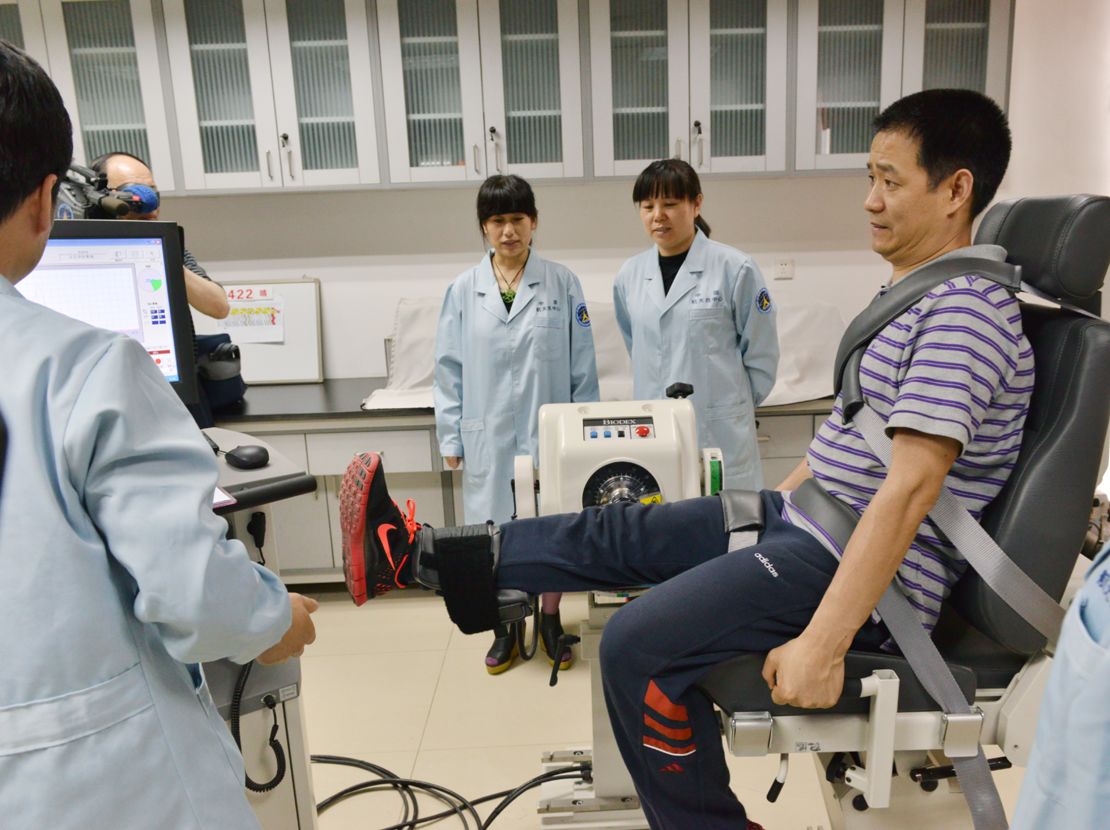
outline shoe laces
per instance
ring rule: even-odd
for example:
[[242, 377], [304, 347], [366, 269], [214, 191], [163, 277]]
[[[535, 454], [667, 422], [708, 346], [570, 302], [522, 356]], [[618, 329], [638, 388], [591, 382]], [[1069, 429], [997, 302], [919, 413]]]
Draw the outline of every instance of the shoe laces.
[[406, 507], [408, 511], [407, 516], [394, 501], [394, 503], [402, 517], [405, 529], [408, 533], [408, 542], [411, 544], [414, 540], [416, 532], [421, 529], [421, 524], [415, 520], [415, 503], [413, 499], [406, 500]]

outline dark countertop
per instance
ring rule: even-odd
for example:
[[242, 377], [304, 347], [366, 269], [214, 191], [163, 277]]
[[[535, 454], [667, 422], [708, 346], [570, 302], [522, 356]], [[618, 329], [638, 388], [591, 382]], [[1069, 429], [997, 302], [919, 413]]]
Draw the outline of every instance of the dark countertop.
[[251, 386], [247, 391], [243, 403], [233, 412], [217, 415], [217, 423], [227, 426], [246, 421], [273, 420], [321, 419], [335, 418], [427, 415], [433, 412], [432, 408], [377, 410], [361, 410], [361, 403], [372, 391], [385, 387], [386, 377], [365, 378], [327, 379], [320, 383], [260, 385]]
[[[385, 387], [386, 377], [368, 377], [364, 378], [329, 379], [319, 383], [256, 385], [247, 390], [244, 401], [236, 411], [219, 415], [216, 419], [218, 424], [230, 427], [239, 422], [267, 420], [332, 419], [356, 417], [386, 417], [428, 415], [434, 412], [433, 407], [366, 411], [361, 408], [362, 401], [373, 391]], [[817, 414], [831, 411], [832, 398], [757, 409], [757, 415]]]

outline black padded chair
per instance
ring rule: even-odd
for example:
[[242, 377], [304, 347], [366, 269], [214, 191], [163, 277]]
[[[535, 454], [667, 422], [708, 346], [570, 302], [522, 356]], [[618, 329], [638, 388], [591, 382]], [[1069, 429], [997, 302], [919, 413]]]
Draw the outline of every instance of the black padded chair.
[[[1005, 488], [983, 515], [983, 524], [1005, 552], [1054, 598], [1061, 599], [1082, 545], [1110, 414], [1110, 323], [1055, 307], [1022, 303], [1023, 326], [1035, 352], [1035, 386], [1019, 460]], [[985, 216], [974, 241], [1005, 246], [1010, 262], [1021, 266], [1023, 281], [1056, 300], [1097, 312], [1110, 255], [1110, 198], [1089, 196], [1022, 199], [996, 205]], [[954, 588], [933, 637], [969, 701], [989, 699], [1003, 704], [1021, 671], [1044, 651], [1044, 639], [990, 590], [974, 571], [969, 570]], [[817, 712], [774, 705], [760, 673], [764, 655], [751, 653], [729, 660], [709, 672], [699, 685], [724, 713], [762, 713], [777, 717], [867, 713], [867, 700], [845, 698], [834, 709]], [[878, 668], [892, 669], [900, 680], [898, 712], [936, 712], [939, 708], [927, 695], [903, 658], [851, 651], [846, 662], [846, 677], [865, 677]], [[988, 720], [979, 741], [1000, 744], [1009, 752], [1023, 757], [1029, 748], [1005, 739], [1006, 716]]]

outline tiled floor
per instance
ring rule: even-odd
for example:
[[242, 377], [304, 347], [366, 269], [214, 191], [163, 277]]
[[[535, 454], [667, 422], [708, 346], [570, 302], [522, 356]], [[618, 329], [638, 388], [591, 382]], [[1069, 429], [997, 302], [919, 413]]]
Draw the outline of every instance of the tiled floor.
[[[420, 591], [395, 592], [356, 609], [341, 590], [313, 594], [322, 604], [315, 617], [318, 639], [302, 658], [303, 698], [307, 736], [312, 753], [350, 756], [372, 762], [397, 774], [435, 783], [471, 798], [510, 789], [541, 772], [540, 755], [544, 751], [590, 744], [589, 672], [580, 662], [552, 689], [547, 684], [550, 666], [542, 657], [493, 678], [484, 671], [483, 658], [490, 635], [462, 636], [449, 621], [440, 599]], [[812, 763], [796, 755], [786, 787], [775, 805], [764, 798], [778, 765], [777, 758], [729, 759], [734, 789], [750, 809], [751, 817], [771, 830], [829, 830]], [[319, 830], [375, 830], [402, 820], [400, 796], [388, 789], [349, 798], [322, 814]], [[313, 771], [316, 801], [373, 776], [360, 770], [315, 764]], [[504, 830], [532, 830], [539, 827], [535, 790], [519, 798], [493, 825]], [[586, 616], [585, 595], [566, 595], [562, 615], [568, 629]], [[1014, 804], [1022, 773], [1016, 769], [996, 776], [1008, 810]], [[422, 816], [444, 809], [438, 802], [421, 797]], [[484, 818], [496, 801], [478, 808]], [[456, 820], [435, 826], [462, 827]]]

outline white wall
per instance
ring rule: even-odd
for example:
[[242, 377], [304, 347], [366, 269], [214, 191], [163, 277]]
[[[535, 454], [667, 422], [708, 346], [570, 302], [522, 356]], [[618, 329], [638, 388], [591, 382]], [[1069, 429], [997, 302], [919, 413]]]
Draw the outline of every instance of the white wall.
[[[1000, 195], [1006, 198], [1024, 195], [1056, 195], [1081, 192], [1110, 195], [1110, 3], [1105, 0], [1016, 0], [1009, 112], [1014, 141], [1013, 158]], [[1103, 299], [1103, 316], [1110, 321], [1110, 301]], [[1104, 449], [1102, 468], [1107, 471], [1110, 449]], [[1110, 493], [1110, 473], [1100, 487]]]
[[1110, 3], [1105, 0], [1016, 0], [1009, 107], [1009, 114], [1014, 139], [1011, 166], [1000, 195], [1005, 198], [1027, 195], [1055, 195], [1081, 192], [1110, 194]]

